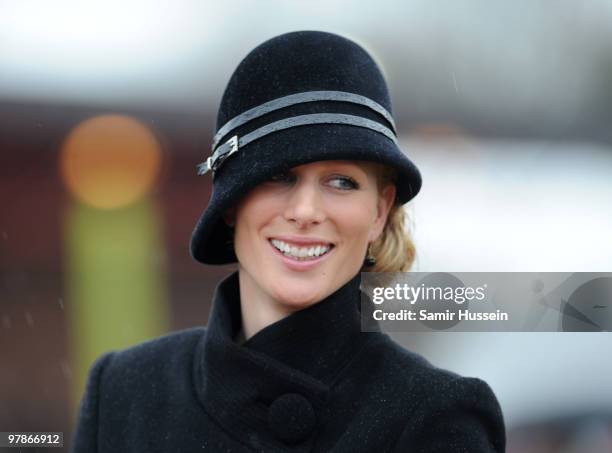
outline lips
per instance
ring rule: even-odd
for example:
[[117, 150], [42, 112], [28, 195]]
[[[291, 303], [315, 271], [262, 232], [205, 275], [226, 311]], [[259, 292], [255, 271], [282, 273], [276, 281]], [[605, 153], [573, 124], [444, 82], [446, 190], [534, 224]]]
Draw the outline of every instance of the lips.
[[[271, 248], [273, 254], [277, 256], [282, 264], [291, 271], [304, 272], [315, 268], [319, 266], [331, 256], [334, 252], [335, 247], [332, 244], [326, 252], [318, 256], [310, 256], [298, 257], [287, 254], [276, 247], [271, 243], [273, 239], [269, 239], [268, 242]], [[331, 244], [323, 242], [322, 244]]]
[[324, 246], [328, 246], [333, 247], [335, 244], [332, 242], [324, 239], [318, 238], [312, 238], [289, 236], [275, 236], [267, 238], [269, 241], [276, 240], [284, 242], [293, 247], [301, 248], [314, 247], [318, 245]]
[[318, 257], [326, 255], [333, 247], [333, 244], [329, 243], [323, 244], [322, 243], [316, 244], [312, 244], [305, 246], [300, 246], [287, 242], [275, 239], [270, 239], [269, 242], [274, 248], [286, 256], [300, 261], [313, 260]]

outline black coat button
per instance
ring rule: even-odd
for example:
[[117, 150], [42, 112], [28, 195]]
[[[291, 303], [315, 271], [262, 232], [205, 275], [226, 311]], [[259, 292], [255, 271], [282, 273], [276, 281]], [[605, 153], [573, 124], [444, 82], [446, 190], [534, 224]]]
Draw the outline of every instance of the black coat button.
[[302, 395], [295, 393], [288, 393], [279, 397], [273, 401], [269, 408], [268, 417], [268, 423], [271, 430], [278, 439], [288, 444], [293, 444], [298, 443], [306, 439], [312, 432], [316, 423], [316, 417], [314, 409], [311, 403]]

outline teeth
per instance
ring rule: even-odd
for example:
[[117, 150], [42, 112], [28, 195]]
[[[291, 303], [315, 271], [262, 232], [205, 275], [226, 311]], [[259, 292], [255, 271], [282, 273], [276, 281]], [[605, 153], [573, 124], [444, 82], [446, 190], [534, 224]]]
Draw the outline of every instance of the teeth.
[[309, 259], [311, 257], [317, 257], [326, 253], [331, 248], [330, 245], [319, 245], [311, 247], [298, 247], [289, 245], [289, 244], [279, 240], [274, 239], [270, 241], [275, 247], [286, 255], [303, 260]]

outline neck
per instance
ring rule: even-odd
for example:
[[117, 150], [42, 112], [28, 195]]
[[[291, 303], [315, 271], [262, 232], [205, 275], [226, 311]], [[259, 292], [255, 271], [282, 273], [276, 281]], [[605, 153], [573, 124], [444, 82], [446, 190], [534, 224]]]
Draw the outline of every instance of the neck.
[[269, 294], [265, 293], [249, 274], [245, 271], [239, 269], [239, 279], [240, 299], [242, 323], [241, 327], [242, 331], [242, 337], [247, 340], [264, 328], [290, 315], [294, 310], [280, 303], [272, 298]]

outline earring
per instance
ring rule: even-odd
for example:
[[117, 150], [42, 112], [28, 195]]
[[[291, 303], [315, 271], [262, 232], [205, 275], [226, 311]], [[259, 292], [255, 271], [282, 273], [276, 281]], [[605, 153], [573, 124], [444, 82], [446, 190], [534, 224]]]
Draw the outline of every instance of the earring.
[[376, 258], [370, 254], [370, 245], [372, 244], [368, 244], [368, 246], [366, 256], [364, 260], [364, 266], [369, 267], [371, 267], [375, 265], [376, 263]]

